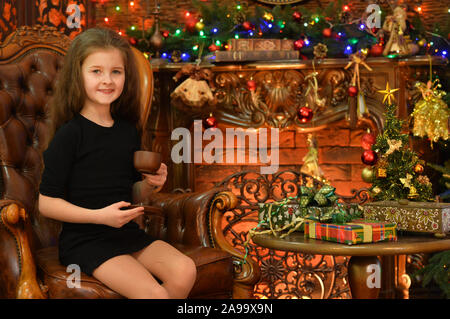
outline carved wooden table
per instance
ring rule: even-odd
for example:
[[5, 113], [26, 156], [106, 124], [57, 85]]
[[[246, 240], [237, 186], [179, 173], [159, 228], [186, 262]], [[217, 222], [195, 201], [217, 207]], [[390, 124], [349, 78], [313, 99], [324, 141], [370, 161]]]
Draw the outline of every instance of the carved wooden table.
[[[430, 235], [424, 236], [399, 236], [398, 241], [394, 242], [385, 242], [351, 245], [342, 244], [331, 242], [304, 238], [304, 234], [299, 232], [295, 232], [282, 239], [274, 237], [273, 235], [255, 235], [252, 239], [254, 243], [267, 248], [286, 251], [293, 251], [302, 253], [313, 254], [343, 256], [351, 256], [348, 265], [348, 279], [352, 297], [358, 299], [374, 299], [379, 297], [380, 285], [372, 285], [372, 279], [370, 276], [376, 275], [376, 269], [381, 270], [382, 280], [384, 284], [395, 276], [394, 264], [391, 259], [397, 255], [404, 255], [420, 253], [429, 253], [447, 250], [450, 250], [450, 238], [444, 239], [439, 239], [435, 238]], [[388, 282], [387, 285], [393, 284]], [[380, 259], [376, 257], [380, 255]], [[381, 269], [382, 264], [384, 269]]]

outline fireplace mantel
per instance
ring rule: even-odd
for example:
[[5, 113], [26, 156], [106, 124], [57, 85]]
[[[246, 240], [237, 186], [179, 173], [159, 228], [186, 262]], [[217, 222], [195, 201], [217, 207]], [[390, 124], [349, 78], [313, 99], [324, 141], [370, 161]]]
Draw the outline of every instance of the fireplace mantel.
[[[427, 82], [429, 73], [429, 56], [416, 56], [402, 59], [397, 58], [393, 59], [383, 57], [367, 58], [366, 63], [372, 68], [371, 72], [360, 66], [361, 88], [364, 94], [368, 112], [365, 116], [358, 116], [356, 98], [350, 98], [347, 93], [353, 73], [353, 68], [344, 69], [350, 59], [329, 59], [315, 60], [313, 65], [313, 60], [210, 64], [203, 62], [199, 67], [211, 70], [214, 76], [215, 94], [217, 101], [215, 108], [189, 113], [184, 107], [182, 111], [172, 103], [170, 95], [178, 85], [188, 77], [181, 78], [177, 83], [172, 77], [187, 63], [171, 63], [153, 66], [155, 77], [155, 90], [150, 127], [153, 138], [153, 149], [162, 153], [174, 175], [167, 185], [168, 189], [181, 188], [195, 189], [195, 176], [192, 164], [173, 164], [170, 160], [170, 152], [174, 143], [171, 139], [171, 132], [178, 127], [192, 128], [193, 120], [205, 118], [211, 112], [222, 126], [247, 128], [276, 127], [281, 131], [302, 133], [323, 131], [337, 123], [348, 123], [350, 131], [364, 132], [368, 129], [377, 134], [383, 127], [383, 117], [384, 107], [382, 103], [383, 95], [376, 91], [384, 89], [388, 81], [391, 88], [399, 88], [395, 95], [398, 106], [398, 116], [403, 119], [407, 119], [412, 110], [417, 92], [414, 91], [414, 82], [418, 80]], [[315, 109], [312, 121], [305, 124], [298, 121], [296, 111], [304, 103], [311, 102], [304, 95], [307, 82], [304, 78], [315, 69], [318, 73], [317, 78], [319, 88], [318, 94], [321, 99], [325, 99], [325, 107]], [[445, 77], [448, 60], [434, 55], [432, 59], [434, 73], [439, 73], [441, 78]], [[247, 86], [248, 80], [255, 80], [257, 89], [251, 92]]]

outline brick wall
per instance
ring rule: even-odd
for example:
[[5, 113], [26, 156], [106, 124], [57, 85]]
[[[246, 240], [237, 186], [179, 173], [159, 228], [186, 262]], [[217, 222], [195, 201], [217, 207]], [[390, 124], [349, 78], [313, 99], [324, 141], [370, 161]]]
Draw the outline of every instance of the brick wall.
[[[324, 129], [313, 132], [317, 140], [319, 151], [318, 156], [319, 164], [323, 171], [325, 176], [337, 190], [340, 195], [351, 195], [351, 190], [371, 186], [362, 180], [361, 171], [365, 166], [361, 161], [362, 148], [360, 144], [361, 138], [365, 131], [360, 129], [350, 129], [346, 121], [339, 121], [331, 124]], [[249, 164], [249, 152], [257, 152], [257, 150], [249, 149], [247, 145], [245, 149], [236, 150], [236, 153], [245, 154], [245, 164], [239, 164], [216, 163], [210, 164], [205, 162], [195, 165], [195, 191], [208, 190], [226, 177], [241, 171], [251, 169], [259, 172], [262, 165], [266, 166], [269, 164]], [[308, 153], [307, 134], [294, 130], [279, 131], [279, 170], [290, 169], [300, 171], [303, 161], [303, 157]], [[227, 126], [219, 123], [219, 128], [224, 136]], [[215, 150], [221, 153], [226, 153], [226, 146], [224, 141], [223, 149]], [[203, 141], [203, 147], [210, 143], [212, 141]], [[268, 148], [275, 147], [270, 140]], [[194, 152], [200, 152], [196, 148]]]

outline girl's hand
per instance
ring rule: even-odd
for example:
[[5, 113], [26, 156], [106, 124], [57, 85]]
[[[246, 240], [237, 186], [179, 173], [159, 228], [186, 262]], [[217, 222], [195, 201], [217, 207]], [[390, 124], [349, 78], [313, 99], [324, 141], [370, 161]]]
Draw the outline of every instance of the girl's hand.
[[147, 174], [143, 173], [145, 179], [144, 179], [147, 184], [156, 188], [162, 187], [164, 184], [167, 178], [167, 166], [163, 163], [161, 163], [160, 167], [156, 173], [157, 174]]
[[125, 208], [131, 205], [129, 202], [122, 201], [113, 204], [109, 206], [97, 210], [98, 216], [98, 220], [100, 224], [104, 224], [115, 228], [119, 228], [121, 227], [133, 219], [143, 214], [144, 212], [144, 207], [138, 207], [130, 209], [121, 210], [121, 208]]

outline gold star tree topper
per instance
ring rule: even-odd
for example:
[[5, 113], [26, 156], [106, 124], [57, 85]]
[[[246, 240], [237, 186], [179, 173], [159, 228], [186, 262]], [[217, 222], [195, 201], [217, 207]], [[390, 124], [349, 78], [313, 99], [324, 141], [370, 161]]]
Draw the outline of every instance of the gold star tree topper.
[[393, 93], [399, 90], [398, 88], [396, 89], [390, 89], [389, 84], [389, 82], [387, 82], [386, 85], [386, 89], [384, 90], [380, 90], [377, 92], [385, 94], [384, 97], [383, 102], [384, 104], [387, 98], [389, 105], [391, 104], [391, 98], [394, 102], [395, 100], [395, 98]]

